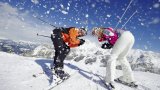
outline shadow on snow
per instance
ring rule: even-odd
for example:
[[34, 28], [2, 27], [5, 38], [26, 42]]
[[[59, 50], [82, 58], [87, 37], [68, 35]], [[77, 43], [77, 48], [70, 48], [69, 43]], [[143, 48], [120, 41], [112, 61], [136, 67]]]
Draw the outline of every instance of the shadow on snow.
[[[101, 75], [95, 74], [91, 72], [84, 70], [72, 64], [68, 63], [65, 63], [63, 64], [70, 68], [76, 70], [78, 70], [79, 74], [80, 74], [86, 78], [93, 81], [94, 83], [98, 84], [103, 87], [109, 90], [110, 90], [108, 86], [107, 88], [102, 82], [100, 79], [98, 80], [92, 78], [92, 76], [94, 76], [98, 78], [100, 78], [100, 77], [103, 78]], [[53, 83], [53, 76], [54, 76], [51, 71], [50, 68], [50, 64], [53, 63], [53, 60], [39, 59], [35, 60], [36, 63], [41, 66], [41, 67], [46, 75], [49, 79], [48, 80], [50, 84]]]

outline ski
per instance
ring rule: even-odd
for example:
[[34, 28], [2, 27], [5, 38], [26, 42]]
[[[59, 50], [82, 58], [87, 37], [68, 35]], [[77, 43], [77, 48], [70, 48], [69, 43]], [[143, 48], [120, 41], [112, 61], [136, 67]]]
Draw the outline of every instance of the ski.
[[[69, 73], [71, 74], [65, 72], [66, 75], [67, 76], [62, 79], [60, 79], [60, 77], [53, 72], [52, 71], [53, 76], [54, 76], [58, 79], [60, 80], [58, 80], [54, 79], [55, 82], [52, 84], [46, 89], [44, 90], [50, 90], [54, 89], [54, 88], [68, 80], [70, 77], [71, 79], [71, 75], [72, 77], [76, 72], [77, 74], [77, 71], [73, 73]], [[78, 69], [77, 69], [78, 71], [80, 70]]]
[[99, 76], [98, 76], [101, 81], [108, 90], [114, 90], [113, 86], [109, 84], [105, 84], [107, 83]]
[[70, 78], [70, 75], [68, 76], [64, 79], [61, 79], [57, 81], [47, 89], [50, 90], [51, 90], [64, 82]]
[[129, 83], [122, 81], [119, 79], [115, 79], [114, 81], [121, 84], [125, 85], [132, 88], [137, 88], [139, 86], [133, 83]]
[[56, 77], [54, 80], [54, 81], [47, 89], [47, 90], [51, 90], [64, 82], [70, 78], [70, 75], [68, 73], [64, 73], [66, 74], [65, 77], [62, 78], [54, 73], [51, 74]]

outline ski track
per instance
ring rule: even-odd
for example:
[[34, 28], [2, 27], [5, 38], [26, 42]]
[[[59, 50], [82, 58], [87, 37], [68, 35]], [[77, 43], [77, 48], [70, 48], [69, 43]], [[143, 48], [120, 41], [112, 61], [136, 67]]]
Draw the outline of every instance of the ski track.
[[[54, 82], [53, 80], [54, 76], [51, 77], [51, 75], [49, 71], [49, 64], [53, 61], [51, 60], [43, 59], [27, 57], [24, 57], [13, 54], [3, 53], [5, 52], [0, 52], [0, 73], [0, 86], [1, 84], [0, 90], [46, 90], [47, 87], [51, 87], [51, 86]], [[100, 67], [99, 63], [95, 63], [91, 65], [89, 63], [88, 65], [84, 64], [84, 61], [77, 62], [73, 61], [67, 61], [66, 59], [64, 68], [66, 72], [67, 72], [71, 75], [69, 79], [52, 89], [53, 90], [103, 90], [108, 90], [108, 89], [102, 82], [99, 77], [104, 78], [106, 72], [104, 67]], [[137, 89], [129, 87], [126, 86], [119, 83], [115, 84], [116, 89], [114, 90], [159, 90], [160, 88], [160, 75], [147, 72], [142, 72], [134, 71], [135, 81], [136, 79], [138, 84], [139, 82], [139, 86]], [[119, 70], [115, 71], [117, 72], [116, 77], [122, 76], [122, 72]], [[34, 74], [37, 77], [33, 77]]]

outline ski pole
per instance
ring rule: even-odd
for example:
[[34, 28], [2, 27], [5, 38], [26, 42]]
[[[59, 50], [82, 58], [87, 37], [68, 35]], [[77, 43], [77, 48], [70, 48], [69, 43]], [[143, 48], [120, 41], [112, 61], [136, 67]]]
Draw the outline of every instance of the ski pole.
[[128, 9], [133, 1], [134, 0], [131, 0], [128, 5], [127, 7], [120, 18], [117, 24], [114, 29], [116, 29], [119, 24], [121, 21], [123, 17], [126, 13]]
[[129, 18], [125, 23], [125, 24], [122, 25], [121, 29], [125, 28], [124, 27], [133, 16], [134, 16], [137, 12], [138, 14], [137, 9]]
[[39, 35], [37, 32], [37, 36], [47, 37], [48, 38], [52, 38], [49, 36], [43, 35]]
[[50, 25], [51, 26], [56, 28], [57, 27], [52, 24], [48, 22], [47, 22], [44, 20], [38, 17], [34, 17], [41, 21], [45, 23]]

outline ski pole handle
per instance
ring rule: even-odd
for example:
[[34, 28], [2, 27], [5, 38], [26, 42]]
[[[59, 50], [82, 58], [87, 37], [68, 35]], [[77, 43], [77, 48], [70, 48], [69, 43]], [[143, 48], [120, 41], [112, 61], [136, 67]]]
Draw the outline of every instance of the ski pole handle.
[[37, 36], [47, 37], [48, 38], [52, 38], [49, 36], [43, 35], [39, 35], [37, 32]]
[[41, 21], [45, 23], [50, 25], [51, 26], [56, 28], [56, 26], [44, 20], [39, 17], [34, 17]]

